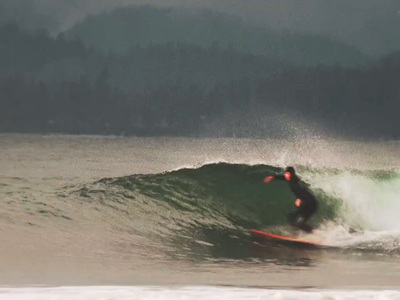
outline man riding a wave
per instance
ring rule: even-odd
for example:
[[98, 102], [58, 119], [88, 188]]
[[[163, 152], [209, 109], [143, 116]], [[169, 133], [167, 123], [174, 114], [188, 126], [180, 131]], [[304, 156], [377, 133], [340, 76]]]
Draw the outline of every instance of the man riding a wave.
[[285, 172], [283, 175], [271, 176], [267, 176], [264, 180], [265, 183], [268, 183], [274, 179], [287, 181], [291, 190], [296, 197], [294, 211], [288, 215], [288, 220], [289, 224], [302, 230], [310, 234], [314, 229], [309, 225], [305, 223], [315, 214], [318, 209], [318, 203], [316, 198], [305, 182], [302, 181], [297, 175], [293, 167], [288, 166], [285, 170]]

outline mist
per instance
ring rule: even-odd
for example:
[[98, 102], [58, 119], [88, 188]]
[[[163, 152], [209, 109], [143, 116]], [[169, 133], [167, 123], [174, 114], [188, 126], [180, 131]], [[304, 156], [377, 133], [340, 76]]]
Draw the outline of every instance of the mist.
[[400, 122], [398, 118], [400, 88], [397, 81], [400, 75], [400, 40], [395, 36], [399, 25], [398, 4], [394, 1], [301, 1], [200, 1], [66, 0], [0, 0], [0, 132], [13, 132], [136, 135], [141, 136], [220, 136], [261, 138], [293, 135], [297, 128], [315, 128], [320, 132], [351, 137], [398, 139]]
[[358, 48], [368, 55], [377, 56], [383, 55], [396, 50], [400, 47], [400, 41], [397, 36], [400, 25], [400, 3], [395, 0], [355, 0], [351, 1], [343, 0], [330, 1], [326, 0], [306, 0], [302, 1], [290, 0], [250, 0], [246, 1], [236, 0], [197, 1], [193, 0], [116, 0], [112, 1], [104, 0], [21, 0], [17, 1], [11, 0], [1, 0], [0, 4], [13, 11], [13, 15], [20, 14], [26, 19], [28, 14], [33, 12], [42, 19], [53, 20], [53, 23], [47, 21], [47, 27], [51, 32], [56, 33], [67, 30], [90, 14], [97, 14], [117, 7], [142, 4], [153, 5], [164, 7], [177, 7], [185, 9], [193, 9], [206, 8], [238, 16], [249, 22], [264, 26], [272, 30], [286, 31], [322, 35], [341, 41]]

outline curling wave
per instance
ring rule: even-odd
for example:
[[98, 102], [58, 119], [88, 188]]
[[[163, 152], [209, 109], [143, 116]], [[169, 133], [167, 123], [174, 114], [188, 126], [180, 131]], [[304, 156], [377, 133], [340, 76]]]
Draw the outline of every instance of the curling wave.
[[[282, 173], [282, 168], [266, 165], [255, 165], [220, 163], [214, 163], [195, 168], [186, 168], [158, 174], [141, 174], [116, 178], [106, 178], [80, 189], [79, 193], [87, 199], [102, 202], [105, 207], [119, 210], [124, 214], [131, 216], [133, 229], [137, 234], [169, 237], [198, 235], [201, 242], [206, 244], [217, 238], [210, 238], [210, 232], [223, 232], [227, 236], [236, 236], [250, 228], [276, 230], [287, 228], [286, 215], [293, 207], [294, 197], [288, 188], [286, 183], [277, 181], [270, 184], [263, 183], [264, 176]], [[397, 204], [394, 194], [400, 187], [399, 173], [392, 171], [367, 171], [307, 168], [299, 166], [298, 170], [301, 177], [310, 184], [320, 202], [320, 210], [311, 222], [320, 227], [316, 234], [327, 243], [345, 247], [386, 248], [390, 246], [390, 250], [400, 249], [398, 234], [394, 232], [400, 225], [397, 216], [400, 210], [390, 212]], [[379, 194], [386, 199], [377, 197]], [[377, 234], [381, 230], [382, 234]]]

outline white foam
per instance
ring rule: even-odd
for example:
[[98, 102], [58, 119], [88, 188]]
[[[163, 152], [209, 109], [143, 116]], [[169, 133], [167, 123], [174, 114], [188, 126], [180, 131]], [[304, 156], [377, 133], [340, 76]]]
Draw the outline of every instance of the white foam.
[[[330, 173], [322, 174], [306, 174], [306, 181], [311, 182], [314, 188], [322, 189], [326, 193], [334, 196], [342, 201], [338, 219], [323, 226], [316, 232], [324, 244], [339, 246], [359, 246], [370, 248], [378, 248], [388, 250], [395, 250], [400, 248], [400, 220], [399, 216], [400, 208], [400, 179], [396, 177], [391, 179], [379, 180], [360, 174], [355, 174], [349, 171], [342, 171], [335, 174]], [[362, 231], [349, 234], [351, 226]]]
[[175, 300], [208, 299], [212, 300], [227, 299], [233, 300], [238, 299], [283, 299], [326, 299], [339, 300], [344, 299], [348, 300], [353, 299], [377, 299], [381, 300], [390, 299], [400, 299], [400, 290], [313, 290], [309, 289], [305, 290], [266, 289], [225, 287], [198, 286], [192, 287], [170, 287], [148, 286], [144, 287], [138, 286], [91, 286], [89, 287], [48, 287], [0, 288], [0, 300], [48, 300], [52, 299], [63, 300], [71, 299], [82, 300], [96, 300], [100, 299], [115, 300], [113, 299], [123, 300], [127, 299], [132, 300], [140, 299], [153, 300], [166, 300], [171, 299]]
[[388, 231], [395, 230], [400, 230], [400, 220], [399, 216], [400, 206], [400, 178], [387, 179], [383, 181], [352, 173], [347, 171], [342, 172], [334, 175], [328, 174], [316, 176], [310, 180], [314, 187], [321, 188], [326, 192], [335, 196], [343, 201], [341, 216], [344, 222], [352, 226], [360, 225], [363, 229], [377, 231], [384, 230]]

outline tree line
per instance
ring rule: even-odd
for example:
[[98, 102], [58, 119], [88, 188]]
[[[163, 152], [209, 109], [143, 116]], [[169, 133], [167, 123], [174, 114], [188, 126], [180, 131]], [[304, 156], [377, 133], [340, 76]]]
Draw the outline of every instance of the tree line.
[[157, 135], [173, 135], [194, 136], [211, 135], [210, 126], [228, 126], [229, 130], [222, 130], [222, 135], [266, 137], [271, 133], [261, 126], [254, 125], [260, 115], [282, 114], [297, 115], [316, 122], [339, 133], [367, 137], [399, 138], [400, 119], [396, 116], [400, 108], [400, 88], [397, 82], [400, 72], [398, 55], [362, 66], [350, 67], [321, 65], [310, 67], [296, 65], [262, 55], [244, 54], [229, 47], [222, 48], [216, 44], [211, 47], [179, 43], [167, 43], [133, 47], [125, 54], [103, 53], [87, 46], [80, 40], [68, 40], [61, 34], [54, 38], [44, 31], [29, 33], [22, 30], [15, 23], [0, 27], [0, 132], [19, 132], [136, 135], [144, 136]]

